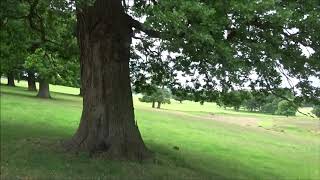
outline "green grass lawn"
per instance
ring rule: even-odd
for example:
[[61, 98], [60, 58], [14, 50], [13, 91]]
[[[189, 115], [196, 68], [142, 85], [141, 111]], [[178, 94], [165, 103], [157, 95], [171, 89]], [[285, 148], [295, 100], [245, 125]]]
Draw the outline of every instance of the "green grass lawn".
[[[199, 103], [189, 102], [178, 103], [174, 101], [169, 105], [164, 105], [162, 110], [152, 109], [149, 104], [139, 102], [134, 96], [135, 112], [136, 118], [145, 143], [155, 154], [155, 160], [142, 163], [97, 159], [89, 158], [87, 153], [74, 154], [64, 152], [60, 146], [59, 142], [72, 136], [78, 125], [82, 107], [82, 98], [78, 96], [79, 90], [75, 88], [69, 88], [61, 86], [50, 86], [54, 100], [45, 100], [36, 98], [34, 92], [28, 92], [25, 87], [26, 83], [22, 81], [14, 88], [1, 85], [1, 179], [60, 179], [175, 179], [264, 179], [268, 180], [279, 179], [311, 179], [320, 180], [320, 121], [309, 117], [299, 116], [290, 118], [220, 109], [214, 103], [206, 103], [202, 107]], [[173, 146], [178, 146], [180, 150], [175, 150]]]

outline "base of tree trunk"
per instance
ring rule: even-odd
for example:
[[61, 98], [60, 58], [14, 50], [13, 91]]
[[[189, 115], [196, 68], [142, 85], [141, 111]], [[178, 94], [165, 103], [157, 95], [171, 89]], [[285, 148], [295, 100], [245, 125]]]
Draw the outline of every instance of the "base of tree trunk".
[[7, 77], [8, 81], [7, 85], [10, 86], [15, 87], [14, 77], [13, 73], [8, 73]]
[[35, 81], [31, 82], [28, 81], [28, 91], [37, 91], [36, 82]]
[[28, 80], [27, 78], [28, 82], [28, 90], [31, 91], [37, 91], [36, 83], [35, 79], [35, 75], [32, 73], [28, 73]]
[[[62, 143], [63, 149], [67, 152], [77, 153], [81, 152], [85, 152], [89, 153], [90, 157], [91, 157], [114, 160], [124, 160], [141, 161], [153, 159], [154, 155], [152, 152], [147, 149], [144, 145], [137, 143], [127, 144], [116, 139], [106, 141], [102, 141], [100, 142], [101, 146], [97, 148], [93, 149], [88, 149], [90, 142], [86, 141], [80, 143], [79, 140], [83, 138], [79, 137], [75, 137], [70, 140], [65, 141]], [[104, 145], [101, 144], [106, 144], [106, 142], [111, 145], [108, 146]]]
[[51, 98], [51, 97], [49, 89], [49, 83], [45, 81], [40, 81], [39, 84], [39, 90], [37, 96], [37, 97], [42, 98], [48, 99]]

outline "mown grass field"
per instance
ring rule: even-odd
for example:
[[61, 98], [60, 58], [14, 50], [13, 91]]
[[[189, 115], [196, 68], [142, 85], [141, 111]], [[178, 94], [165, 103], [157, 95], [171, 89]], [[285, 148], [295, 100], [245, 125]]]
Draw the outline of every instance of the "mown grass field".
[[[169, 105], [164, 105], [162, 110], [152, 109], [150, 104], [142, 103], [137, 100], [138, 96], [134, 96], [135, 112], [136, 118], [145, 143], [155, 153], [155, 159], [141, 163], [121, 161], [114, 161], [91, 158], [86, 153], [74, 154], [64, 152], [60, 145], [60, 141], [70, 138], [78, 127], [82, 106], [82, 98], [78, 96], [79, 89], [57, 86], [51, 86], [53, 99], [45, 100], [36, 98], [34, 92], [28, 92], [25, 87], [26, 83], [22, 81], [14, 88], [1, 85], [1, 179], [131, 179], [227, 179], [262, 179], [271, 180], [276, 179], [283, 180], [290, 179], [316, 180], [320, 179], [320, 121], [300, 115], [290, 118], [253, 113], [224, 110], [211, 103], [205, 103], [202, 107], [199, 103], [189, 102], [178, 103], [174, 101]], [[176, 145], [180, 150], [173, 149]]]

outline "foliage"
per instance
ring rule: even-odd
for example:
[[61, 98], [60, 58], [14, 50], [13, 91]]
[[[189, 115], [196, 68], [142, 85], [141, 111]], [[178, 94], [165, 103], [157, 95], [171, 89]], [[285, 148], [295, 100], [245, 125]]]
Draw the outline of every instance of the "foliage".
[[263, 104], [261, 108], [261, 112], [266, 113], [272, 114], [276, 114], [276, 112], [278, 109], [278, 104], [282, 99], [273, 95], [268, 95], [265, 100], [265, 104]]
[[276, 114], [281, 115], [290, 116], [294, 116], [296, 115], [297, 109], [292, 102], [290, 102], [286, 100], [283, 100], [278, 103], [278, 108], [276, 112]]
[[[134, 35], [138, 40], [132, 45], [131, 68], [131, 79], [136, 91], [141, 92], [145, 90], [146, 84], [151, 83], [160, 86], [164, 85], [172, 90], [180, 88], [193, 94], [196, 101], [213, 101], [211, 92], [227, 93], [235, 87], [242, 88], [249, 85], [253, 89], [262, 89], [268, 91], [276, 91], [286, 79], [294, 78], [298, 79], [298, 83], [293, 85], [291, 91], [300, 92], [299, 96], [295, 96], [292, 101], [299, 105], [303, 102], [319, 102], [320, 88], [315, 86], [308, 79], [312, 76], [319, 80], [320, 64], [319, 38], [320, 21], [319, 5], [316, 0], [304, 1], [299, 3], [293, 2], [268, 0], [260, 1], [256, 0], [251, 2], [234, 0], [220, 1], [179, 0], [175, 1], [168, 0], [153, 1], [136, 0], [125, 7], [130, 9], [127, 13], [135, 18], [141, 18], [145, 19], [143, 26], [160, 32], [160, 38], [156, 39], [134, 30]], [[26, 56], [33, 53], [37, 48], [41, 48], [50, 54], [57, 54], [68, 67], [60, 73], [61, 81], [56, 83], [78, 86], [80, 70], [78, 59], [79, 52], [75, 38], [76, 30], [75, 5], [80, 11], [82, 6], [91, 6], [95, 4], [95, 0], [87, 1], [69, 1], [51, 0], [27, 1], [10, 0], [2, 2], [0, 15], [1, 19], [1, 72], [12, 71], [19, 73], [24, 72], [23, 66]], [[248, 104], [249, 109], [254, 109], [258, 104], [250, 100]], [[187, 78], [183, 82], [178, 77], [178, 73]]]
[[264, 104], [261, 108], [261, 112], [271, 114], [275, 114], [278, 108], [278, 104], [277, 101], [275, 101], [268, 103]]
[[247, 91], [246, 99], [244, 99], [243, 103], [243, 107], [250, 111], [261, 111], [261, 108], [266, 102], [267, 93], [266, 95], [264, 92], [258, 91]]
[[[158, 45], [171, 56], [165, 60], [173, 70], [166, 73], [174, 75], [178, 73], [190, 78], [181, 83], [175, 78], [169, 80], [168, 87], [173, 88], [181, 87], [187, 89], [194, 89], [201, 92], [212, 91], [228, 92], [235, 87], [241, 88], [248, 85], [253, 89], [262, 89], [270, 92], [280, 88], [285, 80], [294, 78], [298, 79], [298, 84], [292, 84], [293, 95], [302, 92], [291, 101], [299, 105], [303, 99], [309, 101], [319, 101], [320, 88], [315, 86], [308, 79], [312, 76], [319, 80], [320, 64], [318, 60], [320, 56], [319, 45], [320, 36], [316, 29], [320, 29], [320, 8], [318, 2], [314, 0], [297, 2], [267, 0], [261, 1], [256, 0], [251, 2], [234, 0], [226, 1], [219, 1], [179, 0], [175, 1], [167, 0], [159, 1], [135, 1], [132, 9], [134, 16], [146, 19], [144, 25], [157, 30], [161, 33], [161, 39], [154, 46], [146, 36], [142, 35], [144, 47], [152, 48]], [[146, 60], [142, 61], [135, 61], [135, 66], [139, 67], [139, 74], [154, 74], [156, 70], [162, 71], [163, 66], [161, 61]], [[154, 76], [148, 76], [142, 81], [136, 81], [136, 84], [154, 80]], [[146, 68], [152, 63], [157, 69]], [[307, 48], [310, 53], [305, 53]]]
[[1, 62], [0, 71], [2, 73], [13, 73], [17, 77], [18, 74], [22, 71], [23, 67], [24, 60], [26, 56], [27, 50], [27, 46], [26, 42], [30, 41], [29, 40], [28, 32], [23, 28], [23, 24], [16, 20], [8, 20], [5, 26], [3, 26], [0, 30], [0, 64]]
[[250, 98], [244, 101], [243, 104], [243, 105], [247, 110], [252, 111], [260, 111], [261, 109], [262, 104], [255, 98], [253, 97], [251, 98]]
[[312, 110], [312, 113], [315, 115], [320, 118], [320, 106], [314, 106]]
[[59, 78], [59, 74], [58, 73], [63, 67], [63, 66], [59, 64], [58, 58], [56, 54], [50, 54], [44, 50], [40, 48], [39, 47], [34, 53], [29, 55], [26, 59], [26, 61], [24, 65], [25, 68], [29, 69], [33, 69], [37, 74], [39, 79], [42, 80], [54, 83], [57, 78]]
[[[38, 74], [47, 79], [54, 80], [50, 83], [54, 83], [75, 86], [79, 83], [79, 71], [78, 55], [79, 51], [75, 35], [75, 19], [72, 8], [66, 3], [62, 1], [39, 0], [33, 1], [25, 1], [12, 0], [1, 2], [1, 28], [0, 32], [1, 44], [0, 52], [1, 56], [1, 72], [5, 72], [12, 71], [16, 74], [25, 74], [30, 71], [34, 73], [35, 69], [27, 69], [30, 68], [37, 68]], [[35, 51], [40, 48], [50, 56], [45, 59], [51, 59], [46, 62], [39, 59], [39, 52]], [[64, 70], [59, 72], [52, 72], [55, 70], [62, 70], [62, 68], [57, 68], [58, 64], [64, 64]], [[61, 75], [57, 77], [47, 77], [53, 74]], [[53, 67], [52, 61], [56, 64], [53, 69], [44, 69]]]
[[138, 99], [142, 102], [154, 103], [157, 102], [161, 104], [167, 103], [170, 104], [171, 102], [170, 103], [171, 94], [169, 90], [164, 88], [162, 88], [154, 87], [154, 88], [151, 92], [144, 94], [142, 98], [140, 98]]
[[172, 98], [175, 100], [180, 102], [181, 104], [182, 102], [183, 101], [188, 99], [188, 93], [182, 89], [173, 89], [172, 92]]
[[228, 107], [232, 107], [236, 110], [238, 111], [239, 110], [241, 105], [250, 97], [250, 93], [247, 91], [229, 91], [231, 92], [221, 94], [217, 103], [219, 106]]

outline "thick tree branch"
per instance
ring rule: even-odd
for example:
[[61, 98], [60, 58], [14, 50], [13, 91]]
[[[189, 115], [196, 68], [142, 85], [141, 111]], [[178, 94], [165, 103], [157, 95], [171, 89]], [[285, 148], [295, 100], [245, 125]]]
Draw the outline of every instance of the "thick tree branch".
[[138, 30], [143, 32], [149, 36], [155, 38], [160, 38], [160, 34], [161, 34], [160, 32], [152, 29], [147, 28], [140, 22], [132, 18], [131, 16], [127, 15], [128, 17], [130, 26]]
[[[30, 1], [32, 0], [27, 0], [30, 6], [28, 15], [24, 16], [27, 20], [29, 24], [30, 28], [39, 33], [42, 43], [48, 42], [57, 46], [61, 46], [62, 45], [58, 43], [51, 40], [47, 38], [46, 34], [45, 23], [43, 17], [38, 14], [36, 9], [39, 3], [39, 1], [38, 0]], [[37, 19], [38, 23], [35, 22]]]

